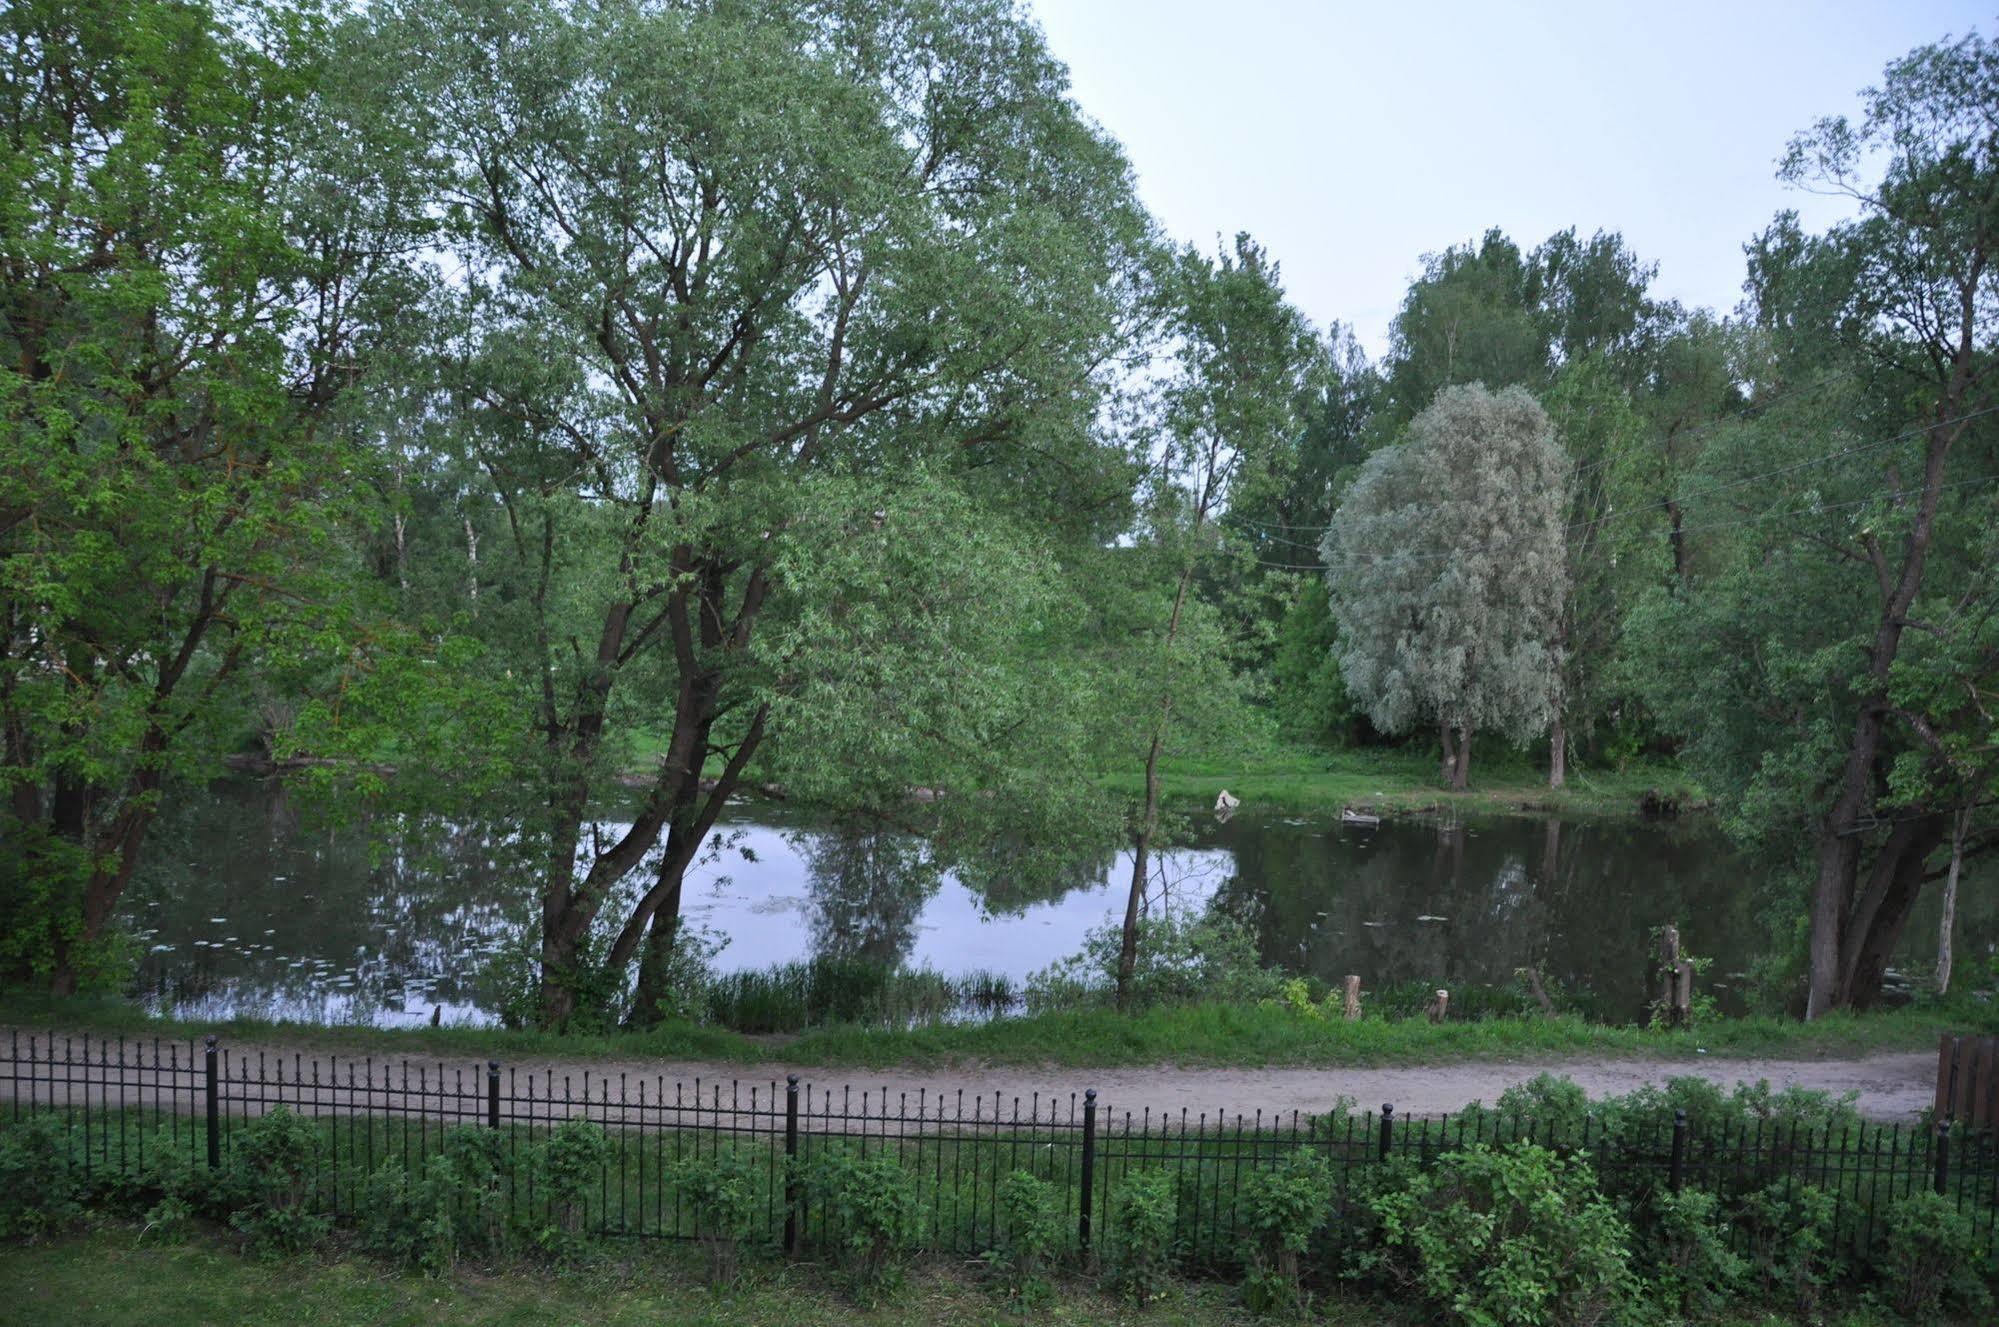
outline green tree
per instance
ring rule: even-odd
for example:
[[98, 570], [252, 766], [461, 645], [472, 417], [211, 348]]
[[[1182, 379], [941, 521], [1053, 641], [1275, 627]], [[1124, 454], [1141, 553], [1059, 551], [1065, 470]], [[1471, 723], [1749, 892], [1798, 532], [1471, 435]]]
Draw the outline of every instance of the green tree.
[[1784, 215], [1750, 247], [1752, 307], [1778, 395], [1753, 421], [1709, 439], [1683, 501], [1706, 504], [1721, 527], [1713, 569], [1677, 597], [1657, 596], [1633, 623], [1639, 651], [1658, 660], [1650, 701], [1687, 740], [1687, 759], [1733, 811], [1733, 828], [1798, 866], [1809, 882], [1808, 1015], [1871, 1003], [1921, 887], [1948, 869], [1933, 862], [1958, 808], [1990, 800], [1995, 785], [1990, 698], [1999, 673], [1994, 621], [1995, 438], [1992, 364], [1999, 327], [1999, 148], [1988, 114], [1999, 89], [1999, 51], [1977, 36], [1910, 52], [1865, 96], [1862, 120], [1826, 119], [1794, 140], [1781, 172], [1792, 183], [1853, 196], [1860, 216], [1813, 237]]
[[[1128, 815], [1132, 862], [1117, 976], [1117, 1004], [1126, 1007], [1153, 855], [1161, 836], [1162, 761], [1178, 718], [1236, 689], [1219, 664], [1225, 648], [1215, 610], [1198, 594], [1197, 581], [1228, 554], [1220, 517], [1234, 498], [1251, 499], [1281, 485], [1306, 383], [1321, 352], [1309, 326], [1284, 296], [1278, 268], [1246, 234], [1216, 261], [1191, 250], [1180, 254], [1168, 292], [1167, 332], [1175, 344], [1174, 364], [1163, 391], [1162, 453], [1154, 477], [1148, 539], [1133, 553], [1160, 578], [1142, 587], [1135, 602], [1141, 630], [1129, 711], [1141, 735], [1144, 778], [1142, 797]], [[1152, 586], [1170, 586], [1170, 600], [1151, 605]]]
[[1398, 425], [1429, 406], [1445, 387], [1478, 382], [1497, 388], [1514, 385], [1539, 388], [1550, 364], [1547, 333], [1532, 301], [1538, 282], [1529, 257], [1501, 231], [1493, 227], [1474, 245], [1455, 246], [1424, 258], [1424, 273], [1411, 284], [1393, 324], [1385, 393]]
[[1238, 555], [1204, 572], [1203, 587], [1227, 607], [1238, 666], [1255, 678], [1268, 674], [1272, 712], [1287, 729], [1301, 727], [1319, 740], [1329, 732], [1304, 714], [1340, 704], [1339, 698], [1317, 699], [1297, 689], [1316, 686], [1305, 674], [1326, 672], [1299, 651], [1303, 636], [1328, 626], [1321, 602], [1314, 621], [1293, 620], [1299, 605], [1317, 601], [1316, 549], [1347, 484], [1374, 444], [1373, 424], [1381, 391], [1380, 376], [1347, 327], [1334, 323], [1307, 373], [1293, 436], [1282, 441], [1283, 457], [1271, 467], [1276, 481], [1232, 498], [1220, 521]]
[[[1088, 499], [1123, 464], [1091, 432], [1104, 379], [1128, 332], [1150, 231], [1119, 153], [1081, 118], [1037, 33], [999, 0], [651, 6], [631, 0], [580, 8], [417, 0], [380, 24], [378, 61], [410, 72], [401, 94], [427, 110], [437, 189], [465, 275], [438, 320], [449, 345], [433, 388], [456, 445], [475, 457], [506, 534], [479, 565], [494, 581], [481, 629], [505, 648], [541, 754], [529, 824], [542, 843], [542, 1021], [572, 1017], [578, 973], [595, 958], [616, 975], [643, 955], [636, 1017], [648, 1017], [675, 940], [685, 870], [754, 765], [800, 800], [901, 806], [913, 782], [948, 787], [935, 813], [989, 818], [1042, 805], [1020, 752], [1032, 744], [1059, 785], [1065, 738], [1029, 664], [1055, 629], [1057, 569], [1033, 500], [1055, 492]], [[628, 820], [606, 830], [592, 809], [648, 728], [663, 740]]]
[[1404, 734], [1421, 722], [1436, 723], [1442, 738], [1444, 773], [1453, 788], [1467, 787], [1473, 734], [1495, 726], [1520, 743], [1547, 731], [1559, 695], [1561, 660], [1558, 639], [1567, 586], [1564, 521], [1569, 467], [1542, 408], [1519, 387], [1495, 393], [1474, 385], [1448, 388], [1412, 422], [1400, 443], [1371, 457], [1353, 484], [1322, 545], [1346, 685], [1378, 729]]
[[176, 774], [207, 775], [219, 750], [247, 725], [258, 670], [341, 657], [353, 643], [353, 522], [365, 518], [368, 460], [346, 408], [383, 348], [389, 315], [420, 288], [409, 254], [422, 235], [407, 197], [349, 139], [374, 114], [328, 73], [336, 37], [312, 10], [279, 5], [23, 0], [0, 12], [0, 678], [6, 800], [0, 834], [0, 944], [11, 972], [68, 992], [99, 962], [115, 909]]
[[1552, 425], [1570, 459], [1569, 503], [1565, 514], [1566, 594], [1555, 638], [1563, 669], [1550, 728], [1549, 786], [1563, 787], [1571, 738], [1588, 736], [1598, 722], [1618, 708], [1622, 695], [1618, 671], [1624, 621], [1636, 599], [1663, 579], [1666, 543], [1657, 536], [1664, 516], [1645, 498], [1653, 446], [1647, 422], [1602, 356], [1592, 355], [1565, 363], [1545, 398]]

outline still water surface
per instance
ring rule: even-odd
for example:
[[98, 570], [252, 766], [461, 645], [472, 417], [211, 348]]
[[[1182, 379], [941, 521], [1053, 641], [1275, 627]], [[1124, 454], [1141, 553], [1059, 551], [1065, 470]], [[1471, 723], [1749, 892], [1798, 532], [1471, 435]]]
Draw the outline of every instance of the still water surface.
[[[1690, 950], [1713, 959], [1709, 982], [1724, 1005], [1739, 1006], [1742, 975], [1768, 943], [1749, 869], [1714, 828], [1704, 823], [1574, 822], [1521, 817], [1446, 823], [1418, 817], [1355, 830], [1331, 818], [1267, 816], [1248, 809], [1226, 825], [1199, 823], [1194, 844], [1166, 855], [1155, 883], [1174, 908], [1221, 905], [1254, 920], [1265, 960], [1331, 981], [1358, 972], [1369, 987], [1413, 981], [1450, 987], [1508, 983], [1527, 964], [1608, 1016], [1638, 1015], [1651, 930], [1668, 922], [1681, 926]], [[391, 818], [331, 825], [296, 809], [269, 785], [230, 784], [193, 799], [162, 832], [150, 866], [126, 896], [125, 915], [142, 951], [135, 993], [150, 1006], [193, 1018], [245, 1016], [385, 1024], [493, 1021], [481, 972], [536, 915], [507, 827]], [[1121, 916], [1128, 857], [1074, 863], [1059, 881], [1020, 882], [988, 870], [977, 888], [938, 866], [919, 839], [784, 821], [780, 808], [744, 806], [719, 827], [717, 849], [689, 878], [684, 914], [722, 944], [713, 965], [724, 972], [822, 955], [926, 965], [953, 977], [980, 970], [1006, 975], [1018, 988], [1031, 973], [1076, 950], [1089, 929]], [[1959, 970], [1981, 965], [1999, 937], [1994, 881], [1971, 875], [1960, 912]], [[1936, 914], [1926, 909], [1912, 921], [1904, 946], [1912, 965], [1933, 960]]]

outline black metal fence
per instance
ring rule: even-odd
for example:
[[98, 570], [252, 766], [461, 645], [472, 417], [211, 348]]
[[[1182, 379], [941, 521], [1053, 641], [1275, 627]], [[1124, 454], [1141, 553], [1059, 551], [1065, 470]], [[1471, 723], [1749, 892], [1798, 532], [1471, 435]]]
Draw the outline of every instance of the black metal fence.
[[[0, 1068], [9, 1119], [51, 1114], [72, 1129], [86, 1168], [143, 1169], [149, 1149], [181, 1149], [192, 1164], [224, 1168], [244, 1122], [281, 1105], [320, 1127], [327, 1157], [318, 1195], [336, 1217], [357, 1212], [370, 1175], [391, 1161], [412, 1172], [442, 1150], [449, 1129], [496, 1130], [514, 1156], [565, 1120], [585, 1119], [605, 1130], [609, 1156], [587, 1205], [587, 1228], [604, 1236], [691, 1238], [701, 1233], [670, 1177], [680, 1161], [730, 1150], [756, 1160], [771, 1238], [790, 1250], [816, 1242], [824, 1223], [797, 1187], [798, 1166], [830, 1146], [893, 1154], [910, 1175], [928, 1215], [928, 1244], [938, 1252], [974, 1255], [996, 1245], [996, 1195], [1004, 1177], [1023, 1169], [1053, 1184], [1081, 1251], [1115, 1227], [1121, 1182], [1135, 1170], [1164, 1169], [1174, 1176], [1178, 1205], [1176, 1251], [1189, 1270], [1225, 1270], [1238, 1258], [1237, 1203], [1245, 1178], [1304, 1147], [1330, 1162], [1334, 1204], [1344, 1212], [1355, 1193], [1470, 1144], [1530, 1141], [1589, 1158], [1605, 1190], [1642, 1202], [1655, 1189], [1701, 1188], [1736, 1196], [1814, 1186], [1833, 1197], [1838, 1241], [1865, 1255], [1893, 1201], [1926, 1189], [1950, 1198], [1992, 1247], [1999, 1208], [1999, 1153], [1991, 1133], [1955, 1125], [1746, 1119], [1698, 1129], [1683, 1112], [1653, 1121], [1540, 1120], [1484, 1111], [1423, 1119], [1331, 1108], [1325, 1115], [1110, 1110], [1091, 1092], [1021, 1097], [820, 1086], [809, 1082], [676, 1082], [660, 1076], [568, 1070], [234, 1052], [215, 1043], [12, 1035]], [[536, 1201], [509, 1172], [507, 1206]]]

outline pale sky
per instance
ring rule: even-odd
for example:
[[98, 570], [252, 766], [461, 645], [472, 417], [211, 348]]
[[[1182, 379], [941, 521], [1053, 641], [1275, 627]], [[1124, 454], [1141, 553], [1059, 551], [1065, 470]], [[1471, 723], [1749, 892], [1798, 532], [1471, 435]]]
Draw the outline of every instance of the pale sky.
[[1388, 324], [1422, 255], [1500, 226], [1526, 249], [1560, 228], [1621, 230], [1635, 253], [1660, 265], [1656, 294], [1728, 312], [1740, 298], [1744, 243], [1781, 208], [1794, 207], [1813, 228], [1845, 214], [1840, 203], [1782, 187], [1773, 166], [1791, 135], [1822, 114], [1851, 113], [1888, 60], [1947, 34], [1994, 33], [1994, 0], [1683, 0], [1672, 4], [1569, 0], [1028, 0], [1056, 55], [1070, 66], [1077, 102], [1123, 144], [1138, 173], [1140, 193], [1173, 238], [1213, 248], [1216, 236], [1247, 229], [1279, 259], [1291, 298], [1321, 327], [1336, 318], [1353, 326], [1372, 356], [1385, 350]]

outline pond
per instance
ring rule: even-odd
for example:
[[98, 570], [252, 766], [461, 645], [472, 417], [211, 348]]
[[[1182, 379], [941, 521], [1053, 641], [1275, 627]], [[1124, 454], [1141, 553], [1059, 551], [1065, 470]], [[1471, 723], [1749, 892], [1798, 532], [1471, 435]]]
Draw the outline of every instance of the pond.
[[[1254, 921], [1265, 960], [1334, 983], [1355, 972], [1369, 989], [1409, 983], [1459, 988], [1508, 984], [1527, 965], [1602, 1016], [1639, 1017], [1653, 928], [1678, 924], [1689, 951], [1713, 960], [1705, 982], [1726, 1008], [1741, 1008], [1741, 980], [1769, 943], [1751, 870], [1708, 822], [1393, 819], [1369, 830], [1324, 817], [1263, 815], [1248, 807], [1226, 825], [1198, 816], [1192, 842], [1160, 861], [1154, 895], [1176, 909], [1220, 905]], [[537, 904], [512, 861], [509, 827], [377, 816], [372, 822], [321, 823], [267, 784], [229, 783], [188, 798], [161, 828], [149, 862], [123, 900], [124, 919], [140, 948], [134, 994], [151, 1008], [197, 1019], [239, 1016], [385, 1025], [493, 1021], [480, 972], [524, 930]], [[1088, 930], [1121, 916], [1130, 860], [1106, 855], [1031, 886], [996, 876], [976, 889], [937, 864], [921, 840], [893, 833], [840, 831], [787, 817], [780, 807], [757, 803], [732, 810], [710, 856], [690, 874], [683, 914], [722, 945], [712, 965], [722, 972], [823, 955], [927, 966], [954, 978], [980, 970], [1006, 976], [1017, 990], [1031, 973], [1077, 950]], [[1999, 940], [1990, 869], [1968, 874], [1960, 912], [1958, 972], [1971, 976]], [[1934, 890], [1903, 939], [1910, 968], [1933, 964], [1936, 927]]]

